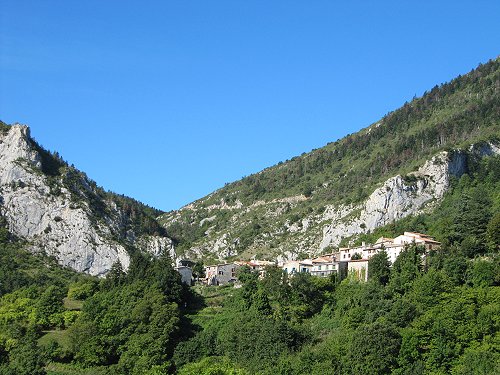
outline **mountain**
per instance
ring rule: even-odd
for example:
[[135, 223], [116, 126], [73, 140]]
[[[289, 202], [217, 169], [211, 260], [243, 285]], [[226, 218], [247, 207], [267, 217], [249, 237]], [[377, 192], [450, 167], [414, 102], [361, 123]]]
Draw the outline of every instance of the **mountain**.
[[185, 256], [213, 261], [231, 258], [293, 258], [299, 255], [322, 253], [345, 244], [354, 242], [383, 226], [409, 216], [434, 210], [445, 195], [455, 179], [468, 172], [469, 164], [478, 158], [500, 152], [500, 59], [497, 58], [448, 83], [437, 86], [361, 131], [227, 185], [211, 194], [176, 211], [163, 213], [129, 198], [105, 191], [83, 173], [65, 162], [58, 154], [45, 151], [30, 135], [29, 128], [20, 124], [10, 125], [0, 122], [0, 216], [11, 234], [25, 241], [31, 252], [42, 252], [54, 257], [63, 265], [94, 275], [103, 275], [118, 261], [127, 269], [134, 254], [146, 252], [156, 255], [167, 252], [173, 257]]
[[42, 252], [57, 259], [60, 264], [94, 275], [102, 275], [109, 271], [114, 263], [119, 262], [126, 270], [134, 253], [144, 251], [155, 254], [168, 252], [174, 255], [172, 241], [154, 218], [162, 213], [130, 198], [106, 192], [84, 174], [62, 160], [58, 154], [46, 151], [32, 138], [28, 127], [17, 124], [10, 126], [2, 122], [0, 126], [0, 214], [10, 233], [18, 238], [27, 242], [27, 248], [32, 252]]
[[362, 130], [337, 141], [229, 184], [209, 195], [178, 210], [160, 215], [159, 220], [177, 244], [177, 253], [213, 260], [228, 258], [248, 258], [254, 256], [265, 258], [295, 257], [301, 253], [316, 254], [353, 241], [377, 228], [408, 216], [432, 211], [443, 198], [453, 181], [468, 171], [468, 164], [479, 157], [500, 153], [500, 59], [497, 58], [448, 83], [437, 86]]

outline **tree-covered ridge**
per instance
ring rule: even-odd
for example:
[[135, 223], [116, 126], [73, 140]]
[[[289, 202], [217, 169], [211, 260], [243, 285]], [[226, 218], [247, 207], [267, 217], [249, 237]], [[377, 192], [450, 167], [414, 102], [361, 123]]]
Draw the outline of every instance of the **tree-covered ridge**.
[[42, 172], [51, 178], [55, 186], [56, 193], [57, 191], [57, 185], [61, 184], [71, 192], [72, 199], [75, 203], [82, 202], [88, 202], [93, 213], [98, 220], [102, 220], [107, 216], [117, 215], [112, 208], [115, 204], [121, 215], [123, 222], [122, 232], [125, 233], [130, 229], [134, 230], [139, 234], [143, 233], [153, 235], [166, 235], [165, 229], [158, 224], [155, 218], [160, 215], [162, 211], [146, 205], [132, 198], [105, 190], [96, 184], [96, 182], [88, 178], [86, 174], [69, 165], [62, 159], [58, 153], [50, 153], [44, 149], [35, 142], [33, 142], [33, 146], [41, 156], [42, 160]]
[[[439, 151], [481, 141], [500, 138], [500, 58], [497, 58], [450, 82], [435, 87], [429, 92], [387, 115], [377, 123], [355, 134], [347, 136], [324, 147], [242, 179], [221, 189], [207, 198], [201, 200], [202, 207], [217, 203], [221, 196], [227, 196], [235, 193], [234, 199], [239, 199], [244, 203], [250, 203], [258, 199], [270, 199], [306, 193], [306, 188], [321, 189], [324, 183], [330, 184], [325, 191], [329, 199], [348, 195], [353, 186], [383, 179], [399, 172], [399, 168], [403, 167], [408, 170], [431, 157]], [[368, 180], [361, 179], [368, 176]]]
[[[239, 252], [245, 251], [255, 237], [264, 237], [275, 230], [274, 223], [278, 221], [282, 225], [287, 221], [292, 224], [311, 214], [321, 213], [325, 205], [356, 204], [368, 197], [380, 183], [397, 174], [405, 175], [419, 167], [440, 151], [461, 148], [466, 149], [472, 144], [500, 141], [500, 59], [497, 58], [450, 82], [435, 87], [420, 98], [416, 98], [369, 127], [328, 145], [229, 184], [208, 196], [176, 212], [168, 213], [161, 218], [170, 234], [177, 240], [181, 249], [195, 247], [211, 236], [206, 233], [209, 227], [211, 233], [230, 232], [232, 241], [238, 241]], [[270, 202], [300, 195], [304, 198], [276, 217], [267, 221], [265, 208], [258, 201]], [[279, 238], [272, 238], [278, 242], [283, 241]]]

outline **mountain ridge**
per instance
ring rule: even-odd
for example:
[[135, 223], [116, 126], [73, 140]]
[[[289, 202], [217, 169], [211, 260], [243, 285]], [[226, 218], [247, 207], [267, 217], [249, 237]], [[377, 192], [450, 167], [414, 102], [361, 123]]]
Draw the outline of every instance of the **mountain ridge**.
[[[416, 177], [411, 174], [441, 152], [456, 150], [467, 152], [471, 145], [495, 147], [500, 139], [499, 58], [479, 66], [467, 74], [434, 88], [367, 127], [323, 147], [293, 158], [231, 183], [180, 209], [162, 215], [159, 219], [176, 241], [180, 253], [216, 260], [234, 257], [268, 256], [272, 257], [296, 253], [321, 251], [327, 242], [317, 240], [323, 228], [313, 230], [310, 226], [311, 217], [319, 215], [329, 209], [352, 207], [351, 214], [357, 216], [361, 204], [390, 179], [399, 175], [401, 180], [410, 182]], [[294, 243], [293, 238], [305, 227], [310, 233], [302, 244]], [[341, 237], [352, 236], [351, 232]]]
[[401, 218], [433, 209], [448, 189], [451, 180], [467, 172], [467, 166], [474, 158], [498, 153], [500, 140], [500, 59], [497, 58], [448, 83], [436, 87], [360, 131], [231, 183], [177, 210], [163, 213], [132, 199], [105, 191], [83, 173], [65, 162], [58, 154], [46, 151], [32, 139], [27, 126], [0, 124], [0, 213], [5, 219], [12, 233], [28, 241], [33, 252], [44, 251], [56, 257], [61, 264], [95, 275], [103, 275], [118, 261], [126, 270], [134, 254], [144, 252], [156, 255], [167, 252], [174, 258], [182, 256], [212, 260], [259, 257], [274, 259], [293, 258], [302, 253], [316, 254], [338, 246]]

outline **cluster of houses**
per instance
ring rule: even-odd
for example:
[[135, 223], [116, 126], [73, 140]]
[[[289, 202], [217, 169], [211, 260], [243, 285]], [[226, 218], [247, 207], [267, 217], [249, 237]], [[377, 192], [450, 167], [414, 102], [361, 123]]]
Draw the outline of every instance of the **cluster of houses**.
[[439, 248], [441, 244], [426, 234], [411, 232], [404, 232], [404, 234], [394, 238], [380, 238], [373, 244], [368, 245], [363, 243], [361, 246], [349, 248], [341, 248], [335, 253], [323, 255], [313, 259], [295, 260], [278, 264], [273, 262], [257, 260], [232, 262], [206, 266], [204, 282], [209, 285], [221, 285], [237, 282], [236, 270], [240, 267], [247, 266], [263, 275], [267, 266], [277, 266], [282, 268], [289, 276], [298, 273], [309, 273], [314, 276], [323, 277], [328, 277], [333, 274], [344, 275], [350, 274], [362, 281], [368, 280], [368, 261], [374, 255], [383, 250], [387, 252], [389, 260], [392, 264], [404, 249], [406, 245], [414, 243], [423, 246], [427, 252]]

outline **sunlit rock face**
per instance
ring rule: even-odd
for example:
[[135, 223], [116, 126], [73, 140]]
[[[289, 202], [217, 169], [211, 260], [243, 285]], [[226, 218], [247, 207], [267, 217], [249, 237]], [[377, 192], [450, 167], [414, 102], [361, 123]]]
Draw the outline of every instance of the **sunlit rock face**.
[[[473, 155], [480, 157], [500, 153], [500, 149], [496, 145], [486, 144], [476, 148], [472, 145], [470, 154], [459, 151], [449, 152], [441, 152], [423, 165], [418, 171], [411, 173], [405, 177], [398, 175], [387, 180], [382, 186], [374, 191], [364, 203], [355, 207], [342, 207], [330, 215], [331, 223], [323, 228], [323, 237], [319, 248], [322, 249], [329, 245], [337, 246], [343, 237], [348, 237], [352, 235], [374, 230], [374, 229], [410, 215], [419, 213], [441, 200], [450, 186], [450, 177], [459, 177], [467, 172], [467, 158]], [[355, 211], [360, 213], [354, 216], [350, 215]]]
[[115, 204], [102, 199], [96, 194], [86, 179], [79, 176], [78, 186], [86, 191], [86, 196], [99, 201], [106, 213], [97, 218], [88, 201], [75, 199], [62, 181], [64, 176], [51, 176], [44, 173], [42, 166], [43, 160], [40, 149], [30, 137], [29, 127], [21, 125], [14, 125], [0, 133], [0, 213], [6, 219], [10, 232], [28, 242], [28, 248], [33, 252], [43, 252], [56, 258], [61, 264], [92, 275], [104, 275], [114, 263], [121, 262], [123, 269], [128, 269], [130, 261], [127, 246], [136, 246], [155, 254], [166, 252], [174, 254], [172, 241], [167, 237], [145, 236], [137, 236], [134, 232], [125, 236], [120, 235], [122, 229], [123, 215]]

